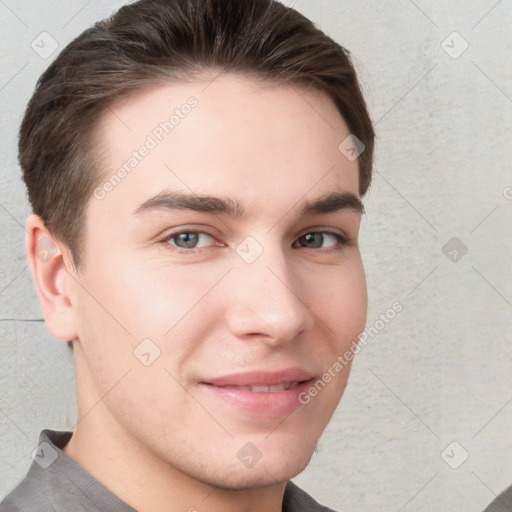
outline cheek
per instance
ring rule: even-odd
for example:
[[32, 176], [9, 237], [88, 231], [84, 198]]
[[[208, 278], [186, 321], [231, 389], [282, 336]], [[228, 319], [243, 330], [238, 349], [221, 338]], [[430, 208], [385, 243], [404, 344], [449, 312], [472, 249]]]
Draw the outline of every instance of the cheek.
[[101, 374], [108, 373], [109, 369], [105, 367], [107, 360], [111, 371], [133, 366], [137, 352], [154, 354], [159, 358], [154, 361], [156, 365], [165, 365], [178, 377], [187, 360], [195, 355], [220, 317], [219, 310], [226, 299], [218, 296], [220, 287], [214, 286], [231, 267], [224, 265], [184, 265], [180, 268], [157, 261], [147, 261], [143, 258], [133, 259], [110, 258], [102, 260], [82, 283], [89, 293], [82, 291], [80, 298], [80, 322], [82, 326], [79, 334], [90, 364]]
[[193, 325], [195, 330], [200, 331], [204, 325], [210, 325], [216, 317], [215, 306], [221, 302], [215, 300], [219, 291], [216, 285], [229, 268], [222, 265], [184, 265], [180, 268], [176, 265], [157, 264], [153, 265], [144, 265], [136, 276], [127, 283], [124, 289], [128, 301], [123, 312], [132, 328], [140, 336], [147, 336], [151, 333], [155, 336], [169, 340], [179, 332], [188, 332]]
[[343, 350], [362, 333], [365, 327], [367, 311], [367, 291], [364, 271], [361, 262], [356, 260], [353, 264], [329, 274], [325, 279], [315, 285], [314, 310], [336, 336], [337, 351]]
[[107, 312], [105, 320], [110, 323], [121, 325], [134, 337], [146, 337], [150, 334], [162, 336], [189, 315], [193, 310], [201, 307], [201, 300], [222, 276], [226, 269], [210, 266], [184, 265], [180, 266], [162, 262], [163, 258], [128, 257], [124, 255], [111, 254], [99, 260], [84, 281], [84, 286], [95, 301], [91, 301], [84, 297], [87, 307], [104, 317]]

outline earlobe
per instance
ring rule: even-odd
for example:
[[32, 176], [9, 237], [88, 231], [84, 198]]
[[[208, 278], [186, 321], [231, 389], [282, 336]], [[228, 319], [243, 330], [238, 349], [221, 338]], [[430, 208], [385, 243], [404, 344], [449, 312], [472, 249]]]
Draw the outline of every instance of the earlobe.
[[74, 318], [74, 303], [72, 293], [72, 278], [68, 273], [64, 253], [65, 248], [62, 242], [57, 241], [48, 230], [39, 216], [33, 214], [26, 220], [26, 232], [25, 249], [27, 261], [33, 277], [42, 311], [49, 330], [52, 336], [59, 340], [68, 341], [75, 339], [77, 335]]

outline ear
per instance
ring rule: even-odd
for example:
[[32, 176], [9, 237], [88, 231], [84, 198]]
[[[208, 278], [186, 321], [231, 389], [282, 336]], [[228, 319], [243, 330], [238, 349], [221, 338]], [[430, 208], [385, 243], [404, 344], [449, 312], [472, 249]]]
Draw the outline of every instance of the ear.
[[26, 232], [25, 249], [27, 261], [34, 280], [38, 297], [48, 329], [54, 338], [65, 341], [70, 341], [77, 338], [77, 331], [75, 326], [74, 303], [72, 299], [73, 284], [73, 277], [67, 272], [70, 265], [67, 249], [62, 242], [58, 242], [46, 228], [43, 221], [39, 216], [33, 214], [26, 220]]

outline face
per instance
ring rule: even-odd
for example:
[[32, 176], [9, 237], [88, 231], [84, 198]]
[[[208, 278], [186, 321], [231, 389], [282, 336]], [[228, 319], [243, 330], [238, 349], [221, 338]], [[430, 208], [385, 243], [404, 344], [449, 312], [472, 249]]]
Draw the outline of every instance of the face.
[[357, 162], [347, 159], [337, 147], [350, 133], [331, 100], [323, 93], [284, 85], [263, 87], [241, 76], [223, 75], [213, 81], [163, 85], [137, 93], [112, 105], [101, 120], [98, 133], [103, 178], [89, 201], [81, 271], [72, 279], [78, 340], [75, 344], [79, 405], [101, 399], [101, 406], [88, 413], [98, 426], [108, 427], [113, 443], [136, 445], [141, 456], [154, 457], [180, 473], [225, 488], [250, 488], [287, 480], [304, 469], [343, 392], [351, 365], [334, 366], [364, 328], [367, 301], [365, 281], [358, 245], [360, 219]]

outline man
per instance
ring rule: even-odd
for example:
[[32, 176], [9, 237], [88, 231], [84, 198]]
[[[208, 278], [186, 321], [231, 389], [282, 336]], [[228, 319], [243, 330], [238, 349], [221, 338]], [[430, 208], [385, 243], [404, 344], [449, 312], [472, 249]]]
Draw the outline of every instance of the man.
[[289, 481], [305, 468], [345, 389], [356, 342], [365, 325], [367, 301], [365, 279], [357, 241], [364, 195], [370, 185], [374, 137], [371, 121], [347, 52], [294, 10], [272, 0], [143, 0], [126, 6], [109, 19], [96, 24], [67, 46], [43, 75], [28, 106], [20, 132], [20, 161], [34, 213], [27, 221], [26, 253], [48, 329], [55, 338], [71, 342], [75, 360], [78, 418], [73, 432], [43, 430], [28, 474], [0, 505], [1, 512], [21, 510], [56, 511], [304, 511], [327, 510]]

